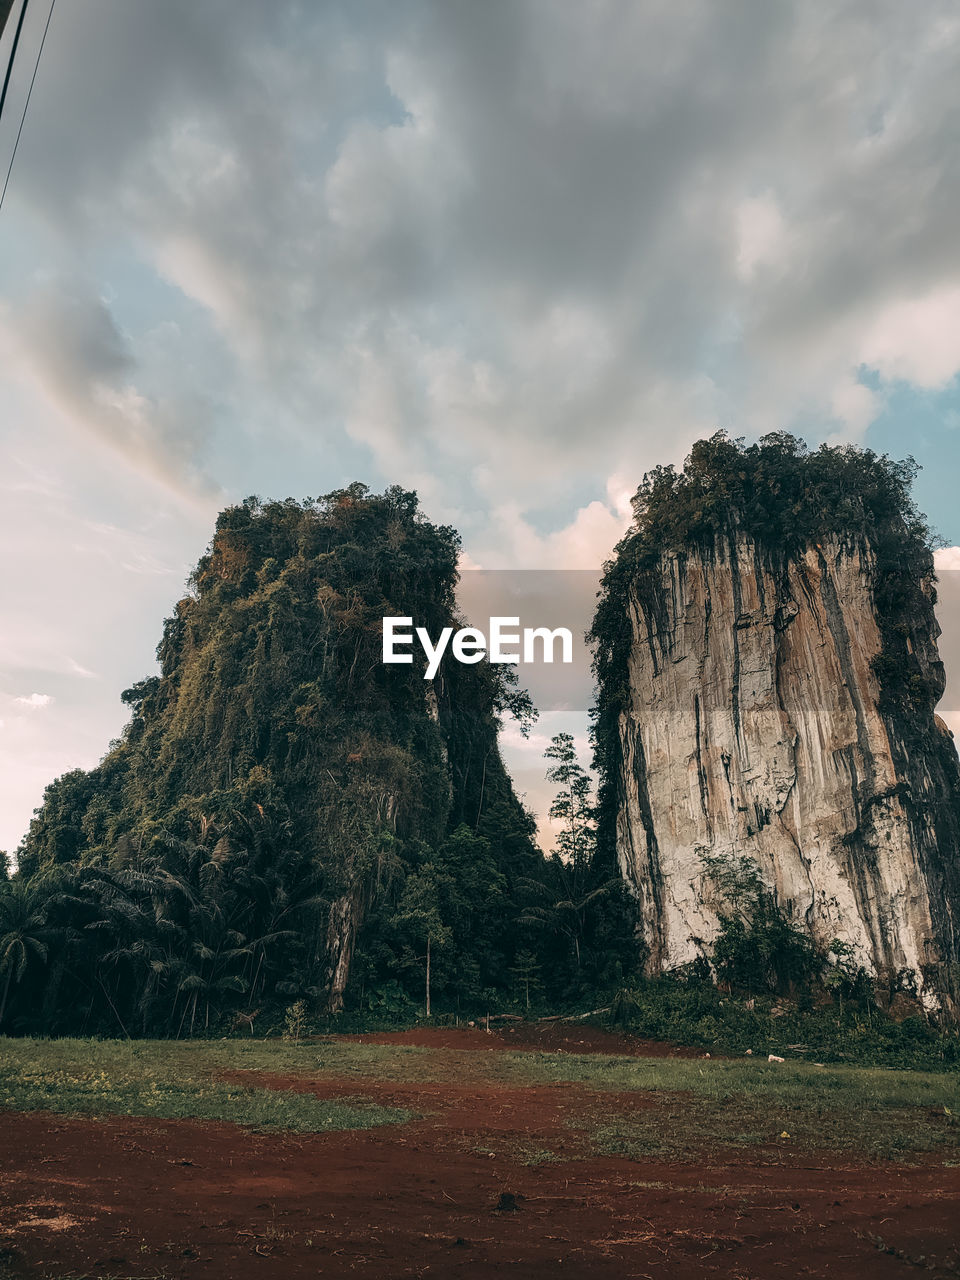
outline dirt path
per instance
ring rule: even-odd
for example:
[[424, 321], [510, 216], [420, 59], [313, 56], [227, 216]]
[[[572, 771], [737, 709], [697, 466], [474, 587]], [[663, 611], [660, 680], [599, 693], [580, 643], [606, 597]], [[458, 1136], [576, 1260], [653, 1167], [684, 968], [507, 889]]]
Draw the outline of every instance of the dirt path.
[[[315, 1082], [256, 1074], [257, 1083], [334, 1095], [358, 1094], [414, 1108], [423, 1117], [404, 1126], [313, 1136], [264, 1136], [210, 1123], [133, 1119], [85, 1120], [40, 1114], [0, 1113], [0, 1243], [13, 1276], [213, 1277], [236, 1280], [306, 1277], [517, 1277], [718, 1277], [759, 1280], [777, 1276], [883, 1280], [923, 1274], [938, 1280], [959, 1276], [960, 1168], [848, 1168], [808, 1159], [800, 1165], [775, 1149], [740, 1159], [682, 1166], [585, 1157], [567, 1121], [615, 1105], [620, 1114], [651, 1103], [642, 1095], [610, 1095], [571, 1085], [516, 1087], [477, 1081], [397, 1084], [363, 1080]], [[561, 1159], [536, 1164], [546, 1146]]]

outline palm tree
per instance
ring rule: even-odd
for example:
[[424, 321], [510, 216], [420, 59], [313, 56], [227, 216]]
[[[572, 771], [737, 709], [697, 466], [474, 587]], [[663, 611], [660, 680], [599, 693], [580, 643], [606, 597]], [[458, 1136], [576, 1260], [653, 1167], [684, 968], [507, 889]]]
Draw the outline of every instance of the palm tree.
[[594, 902], [611, 891], [618, 883], [615, 878], [593, 886], [584, 882], [586, 876], [574, 874], [556, 855], [549, 862], [552, 883], [544, 884], [530, 880], [524, 881], [527, 891], [541, 899], [541, 905], [531, 904], [520, 914], [519, 923], [543, 928], [552, 933], [566, 938], [572, 946], [576, 969], [580, 970], [582, 943], [586, 926], [587, 909]]
[[43, 907], [45, 900], [33, 886], [22, 880], [16, 879], [0, 884], [0, 974], [5, 974], [0, 1004], [0, 1025], [2, 1025], [12, 983], [20, 983], [26, 972], [31, 958], [45, 964], [48, 958], [50, 931], [46, 923]]

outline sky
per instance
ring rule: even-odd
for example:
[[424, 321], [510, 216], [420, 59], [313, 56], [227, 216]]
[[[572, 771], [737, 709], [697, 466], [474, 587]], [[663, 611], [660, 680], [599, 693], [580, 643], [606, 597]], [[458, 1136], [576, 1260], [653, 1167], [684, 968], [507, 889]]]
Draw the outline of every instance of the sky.
[[[58, 0], [0, 218], [0, 599], [0, 848], [15, 849], [46, 784], [65, 769], [95, 764], [126, 719], [119, 692], [152, 670], [159, 633], [223, 506], [246, 495], [311, 497], [355, 480], [417, 488], [428, 515], [462, 530], [467, 567], [593, 569], [607, 557], [629, 517], [629, 496], [651, 465], [681, 462], [692, 441], [721, 427], [738, 437], [791, 429], [812, 443], [849, 440], [922, 463], [916, 497], [948, 545], [960, 543], [955, 487], [960, 451], [960, 148], [960, 11], [947, 1], [767, 0], [350, 0]], [[6, 170], [47, 13], [47, 0], [32, 0], [0, 132], [0, 174]], [[540, 750], [561, 722], [545, 716], [531, 747], [508, 740], [519, 774], [534, 789]]]

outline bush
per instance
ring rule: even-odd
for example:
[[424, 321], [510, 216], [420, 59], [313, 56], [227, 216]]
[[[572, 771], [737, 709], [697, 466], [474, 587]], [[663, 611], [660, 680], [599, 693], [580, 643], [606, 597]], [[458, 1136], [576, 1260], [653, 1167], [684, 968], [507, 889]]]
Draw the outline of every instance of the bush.
[[960, 1035], [938, 1029], [916, 1016], [899, 1023], [872, 1002], [863, 1007], [830, 1003], [803, 1009], [800, 1001], [767, 995], [748, 998], [726, 995], [714, 987], [683, 976], [669, 975], [635, 984], [616, 993], [606, 1024], [639, 1036], [738, 1055], [775, 1053], [785, 1056], [823, 1062], [839, 1062], [900, 1069], [960, 1069]]
[[770, 896], [761, 892], [751, 908], [749, 917], [727, 916], [722, 918], [720, 932], [714, 945], [713, 960], [718, 978], [733, 987], [750, 993], [793, 993], [811, 982], [823, 964], [809, 938], [783, 916]]
[[284, 1039], [298, 1043], [306, 1032], [308, 1019], [306, 1002], [301, 999], [292, 1004], [286, 1011], [284, 1021]]

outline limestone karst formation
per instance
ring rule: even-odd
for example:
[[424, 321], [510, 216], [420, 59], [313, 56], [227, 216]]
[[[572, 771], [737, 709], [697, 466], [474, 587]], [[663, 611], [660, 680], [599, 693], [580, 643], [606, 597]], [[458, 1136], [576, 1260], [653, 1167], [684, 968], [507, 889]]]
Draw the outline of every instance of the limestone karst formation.
[[640, 903], [649, 972], [673, 970], [709, 953], [723, 909], [714, 869], [739, 860], [753, 863], [781, 910], [827, 954], [835, 939], [845, 944], [853, 961], [881, 981], [915, 990], [929, 1009], [955, 993], [960, 915], [960, 838], [957, 755], [951, 735], [933, 709], [944, 690], [929, 535], [909, 498], [910, 467], [853, 448], [807, 452], [791, 437], [775, 436], [748, 450], [720, 435], [695, 447], [683, 473], [664, 468], [648, 478], [637, 497], [637, 520], [608, 569], [595, 627], [600, 683], [599, 747], [604, 783], [603, 833]]

